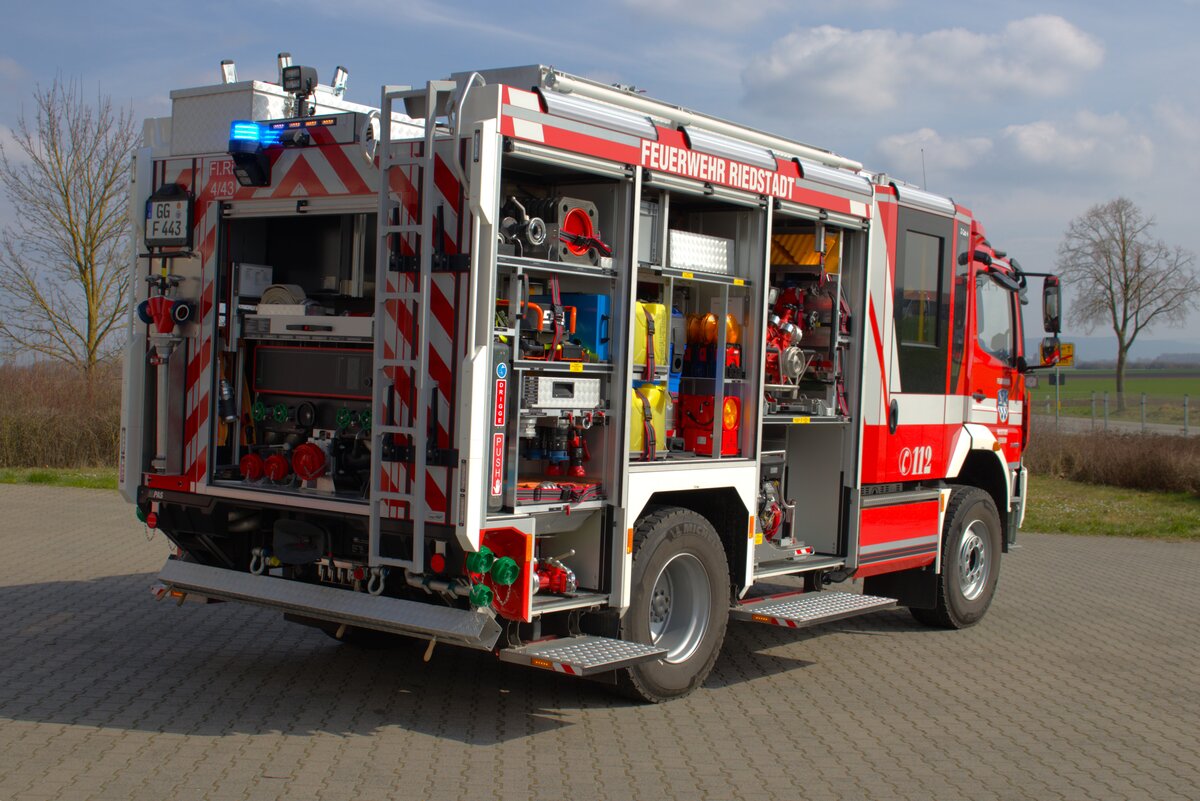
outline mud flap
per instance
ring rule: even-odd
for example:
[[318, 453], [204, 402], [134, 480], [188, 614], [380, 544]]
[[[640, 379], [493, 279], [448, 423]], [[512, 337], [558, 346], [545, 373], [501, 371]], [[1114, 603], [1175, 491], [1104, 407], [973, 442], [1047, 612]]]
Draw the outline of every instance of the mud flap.
[[925, 567], [867, 577], [864, 581], [863, 592], [867, 594], [883, 596], [896, 599], [898, 605], [911, 608], [934, 609], [937, 605], [937, 592], [938, 576], [931, 564]]

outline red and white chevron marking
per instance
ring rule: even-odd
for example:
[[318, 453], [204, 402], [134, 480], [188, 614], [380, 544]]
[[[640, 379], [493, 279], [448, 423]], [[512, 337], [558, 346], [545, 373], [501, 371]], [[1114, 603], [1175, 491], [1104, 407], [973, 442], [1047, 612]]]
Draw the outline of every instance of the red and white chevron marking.
[[198, 337], [189, 340], [186, 381], [184, 437], [184, 473], [194, 492], [205, 481], [210, 437], [210, 391], [212, 384], [214, 315], [216, 311], [215, 294], [215, 281], [219, 270], [217, 237], [220, 214], [219, 194], [228, 189], [228, 159], [202, 159], [194, 188], [196, 195], [196, 213], [194, 243], [201, 260], [200, 289], [197, 313]]
[[[437, 388], [429, 414], [437, 419], [436, 444], [439, 448], [450, 448], [457, 359], [455, 343], [459, 313], [457, 304], [462, 277], [451, 272], [432, 275], [428, 309], [429, 331], [418, 332], [409, 307], [397, 301], [389, 301], [385, 306], [389, 322], [384, 356], [404, 358], [415, 357], [411, 344], [425, 340], [428, 348], [429, 379]], [[445, 232], [442, 247], [448, 255], [458, 254], [459, 246], [460, 185], [439, 152], [433, 176], [437, 204], [441, 205]], [[420, 166], [413, 164], [393, 169], [390, 181], [391, 197], [400, 207], [400, 224], [416, 224], [420, 222], [421, 205]], [[427, 467], [425, 498], [430, 522], [447, 522], [452, 497], [449, 491], [451, 470], [445, 467]], [[408, 421], [413, 411], [409, 406], [412, 383], [411, 371], [399, 368], [387, 368], [385, 372], [394, 388], [392, 401], [397, 420]], [[385, 463], [380, 487], [385, 491], [412, 491], [406, 466], [399, 463]], [[388, 275], [388, 291], [410, 291], [416, 288], [416, 275], [396, 272]], [[409, 516], [404, 502], [389, 501], [384, 504], [385, 516], [395, 518]], [[415, 255], [416, 236], [402, 236], [401, 251], [403, 255]], [[415, 143], [408, 148], [408, 156], [416, 161], [423, 145]], [[382, 419], [383, 409], [376, 410], [377, 419]], [[417, 446], [424, 447], [422, 437]]]

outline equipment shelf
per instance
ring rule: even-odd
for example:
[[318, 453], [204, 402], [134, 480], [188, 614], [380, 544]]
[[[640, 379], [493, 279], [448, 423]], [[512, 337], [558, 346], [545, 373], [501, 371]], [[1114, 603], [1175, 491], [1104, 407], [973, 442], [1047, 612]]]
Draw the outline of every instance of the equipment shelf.
[[596, 374], [610, 374], [613, 370], [613, 365], [608, 362], [599, 363], [533, 360], [529, 359], [519, 359], [514, 361], [513, 367], [518, 370], [534, 370], [544, 373], [573, 373]]
[[585, 276], [606, 279], [613, 279], [618, 275], [617, 271], [612, 268], [526, 257], [507, 255], [498, 255], [496, 259], [497, 267], [522, 271]]
[[753, 285], [752, 280], [735, 276], [693, 271], [686, 271], [654, 265], [641, 265], [638, 270], [662, 277], [668, 277], [678, 280], [724, 286], [749, 287]]

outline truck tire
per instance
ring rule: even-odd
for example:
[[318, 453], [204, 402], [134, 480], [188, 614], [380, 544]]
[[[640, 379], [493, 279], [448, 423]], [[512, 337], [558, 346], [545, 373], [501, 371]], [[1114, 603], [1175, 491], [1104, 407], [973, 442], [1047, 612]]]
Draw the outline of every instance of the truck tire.
[[990, 605], [997, 586], [1002, 546], [1002, 533], [999, 515], [992, 496], [978, 487], [954, 487], [950, 498], [944, 524], [940, 573], [937, 578], [936, 607], [932, 609], [909, 609], [915, 619], [929, 626], [958, 629], [975, 624], [983, 617]]
[[669, 649], [665, 657], [621, 670], [617, 678], [621, 690], [634, 698], [655, 703], [686, 695], [703, 683], [719, 654], [728, 620], [729, 574], [725, 550], [712, 524], [695, 511], [676, 507], [648, 509], [635, 527], [631, 602], [620, 622], [621, 639], [656, 645]]

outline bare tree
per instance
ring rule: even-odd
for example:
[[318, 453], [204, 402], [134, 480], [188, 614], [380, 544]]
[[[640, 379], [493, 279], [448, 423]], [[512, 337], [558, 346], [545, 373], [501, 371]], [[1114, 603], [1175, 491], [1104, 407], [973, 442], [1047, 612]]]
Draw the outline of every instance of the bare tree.
[[1183, 322], [1200, 297], [1200, 281], [1193, 270], [1195, 255], [1178, 246], [1172, 247], [1150, 235], [1155, 219], [1146, 216], [1129, 198], [1120, 198], [1094, 206], [1070, 223], [1058, 251], [1058, 268], [1063, 277], [1076, 291], [1070, 318], [1089, 332], [1099, 325], [1111, 325], [1118, 344], [1116, 386], [1118, 411], [1125, 410], [1125, 371], [1129, 350], [1142, 331], [1156, 324]]
[[0, 179], [17, 217], [0, 238], [0, 334], [17, 347], [82, 368], [90, 380], [98, 363], [118, 347], [129, 273], [130, 242], [127, 197], [130, 156], [139, 141], [130, 109], [115, 111], [109, 98], [101, 96], [94, 106], [84, 101], [80, 84], [56, 79], [51, 86], [34, 91], [35, 112], [32, 121], [23, 114], [14, 133], [15, 146], [0, 147]]

